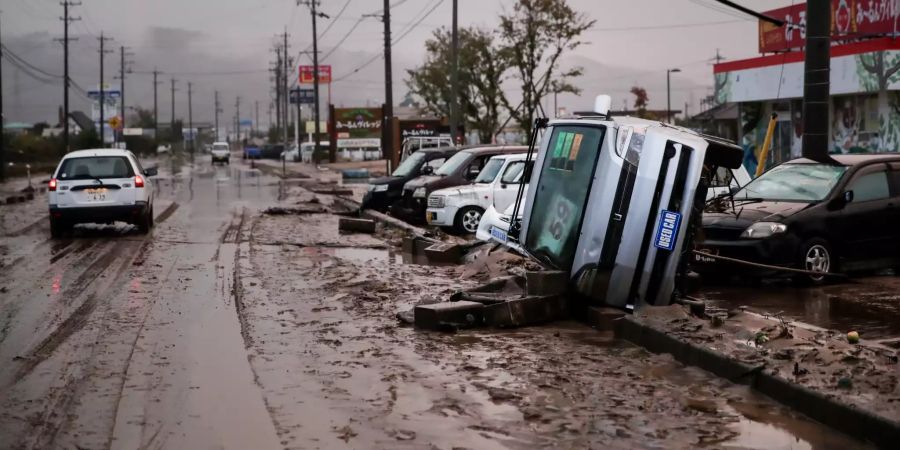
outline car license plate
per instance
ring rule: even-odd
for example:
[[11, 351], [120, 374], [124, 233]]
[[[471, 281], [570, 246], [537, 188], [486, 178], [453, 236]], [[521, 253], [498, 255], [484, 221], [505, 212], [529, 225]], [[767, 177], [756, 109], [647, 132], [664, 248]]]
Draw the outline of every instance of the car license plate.
[[108, 190], [105, 188], [99, 188], [97, 189], [86, 189], [85, 191], [88, 201], [95, 202], [99, 202], [107, 200], [107, 194]]
[[500, 229], [496, 227], [492, 226], [491, 229], [491, 236], [501, 241], [502, 242], [507, 242], [507, 233]]

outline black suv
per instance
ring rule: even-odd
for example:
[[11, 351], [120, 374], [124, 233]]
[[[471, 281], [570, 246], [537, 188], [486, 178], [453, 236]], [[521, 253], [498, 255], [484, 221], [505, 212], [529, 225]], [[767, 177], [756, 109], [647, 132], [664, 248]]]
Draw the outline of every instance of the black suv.
[[[805, 159], [798, 159], [774, 167], [735, 193], [732, 200], [723, 196], [708, 203], [703, 219], [702, 241], [698, 241], [698, 248], [704, 252], [748, 261], [820, 272], [843, 272], [900, 266], [900, 154], [869, 154], [864, 155], [834, 155], [835, 164], [824, 164]], [[748, 273], [748, 267], [731, 264], [696, 254], [693, 266], [700, 273]], [[804, 276], [797, 279], [819, 282], [824, 276]], [[769, 274], [765, 271], [756, 275]]]
[[404, 184], [419, 176], [432, 173], [448, 159], [457, 153], [459, 149], [455, 147], [442, 147], [423, 149], [419, 150], [407, 157], [394, 171], [390, 176], [378, 178], [370, 181], [368, 191], [363, 199], [362, 208], [373, 209], [385, 212], [390, 206], [401, 198]]

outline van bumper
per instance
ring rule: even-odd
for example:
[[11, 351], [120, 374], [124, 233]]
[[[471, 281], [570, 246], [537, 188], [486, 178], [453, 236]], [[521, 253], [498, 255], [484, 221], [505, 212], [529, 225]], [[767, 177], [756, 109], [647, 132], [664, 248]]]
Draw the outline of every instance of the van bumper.
[[137, 202], [133, 205], [123, 205], [88, 207], [66, 207], [62, 208], [55, 206], [50, 206], [49, 213], [51, 220], [63, 222], [71, 224], [82, 223], [111, 223], [116, 221], [133, 222], [149, 212], [149, 206], [147, 202]]

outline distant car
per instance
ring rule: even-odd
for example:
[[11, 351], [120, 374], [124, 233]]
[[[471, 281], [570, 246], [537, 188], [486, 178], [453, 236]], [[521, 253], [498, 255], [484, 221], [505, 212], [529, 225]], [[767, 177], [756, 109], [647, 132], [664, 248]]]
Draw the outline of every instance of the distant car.
[[[866, 155], [834, 155], [837, 165], [819, 163], [806, 159], [793, 160], [775, 167], [749, 183], [734, 194], [733, 203], [727, 199], [709, 203], [703, 217], [702, 238], [696, 245], [702, 252], [759, 263], [826, 273], [840, 271], [868, 270], [900, 266], [900, 154], [870, 154]], [[698, 272], [713, 274], [729, 273], [771, 275], [778, 272], [735, 265], [697, 254], [692, 264]], [[801, 281], [822, 282], [825, 275], [794, 276]]]
[[489, 159], [495, 155], [521, 153], [527, 152], [527, 147], [519, 146], [482, 145], [463, 148], [433, 173], [423, 175], [408, 182], [404, 185], [402, 197], [390, 207], [391, 215], [413, 223], [423, 223], [425, 218], [427, 198], [430, 193], [438, 189], [470, 184], [474, 182]]
[[172, 147], [168, 144], [159, 144], [156, 150], [157, 155], [158, 154], [163, 154], [170, 153]]
[[49, 209], [51, 234], [55, 239], [79, 223], [109, 223], [121, 221], [135, 225], [141, 233], [147, 233], [153, 225], [153, 209], [154, 189], [149, 177], [156, 176], [157, 168], [143, 169], [134, 154], [129, 151], [113, 149], [77, 150], [67, 154], [60, 162], [49, 182]]
[[260, 149], [255, 146], [244, 147], [244, 159], [260, 159], [261, 155]]
[[226, 164], [230, 164], [230, 147], [228, 143], [224, 142], [217, 142], [213, 143], [211, 151], [211, 161], [213, 165], [217, 162], [223, 162]]
[[507, 155], [498, 155], [491, 158], [483, 168], [473, 184], [437, 190], [428, 196], [426, 215], [426, 223], [459, 233], [475, 233], [484, 212], [490, 206], [502, 211], [515, 202], [526, 167], [526, 153]]
[[277, 160], [280, 159], [281, 155], [285, 148], [284, 144], [263, 144], [259, 149], [259, 157], [263, 159], [273, 159]]
[[369, 188], [363, 199], [362, 208], [386, 211], [390, 206], [401, 198], [403, 187], [407, 182], [419, 176], [433, 173], [435, 169], [440, 167], [451, 157], [458, 152], [458, 148], [451, 147], [421, 149], [398, 165], [390, 176], [370, 180]]

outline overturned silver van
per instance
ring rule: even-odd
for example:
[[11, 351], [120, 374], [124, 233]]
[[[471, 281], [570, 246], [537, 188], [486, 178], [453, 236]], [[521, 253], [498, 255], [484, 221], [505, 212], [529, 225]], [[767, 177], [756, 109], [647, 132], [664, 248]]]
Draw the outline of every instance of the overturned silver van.
[[738, 146], [682, 128], [637, 118], [608, 116], [610, 97], [598, 96], [593, 113], [573, 118], [536, 122], [536, 129], [543, 128], [543, 139], [532, 138], [534, 163], [530, 186], [523, 206], [522, 221], [510, 230], [530, 255], [550, 267], [569, 272], [574, 293], [589, 302], [631, 310], [642, 304], [663, 305], [670, 303], [686, 271], [687, 255], [692, 249], [693, 233], [700, 221], [710, 177], [720, 167], [735, 169], [741, 166], [742, 152]]

